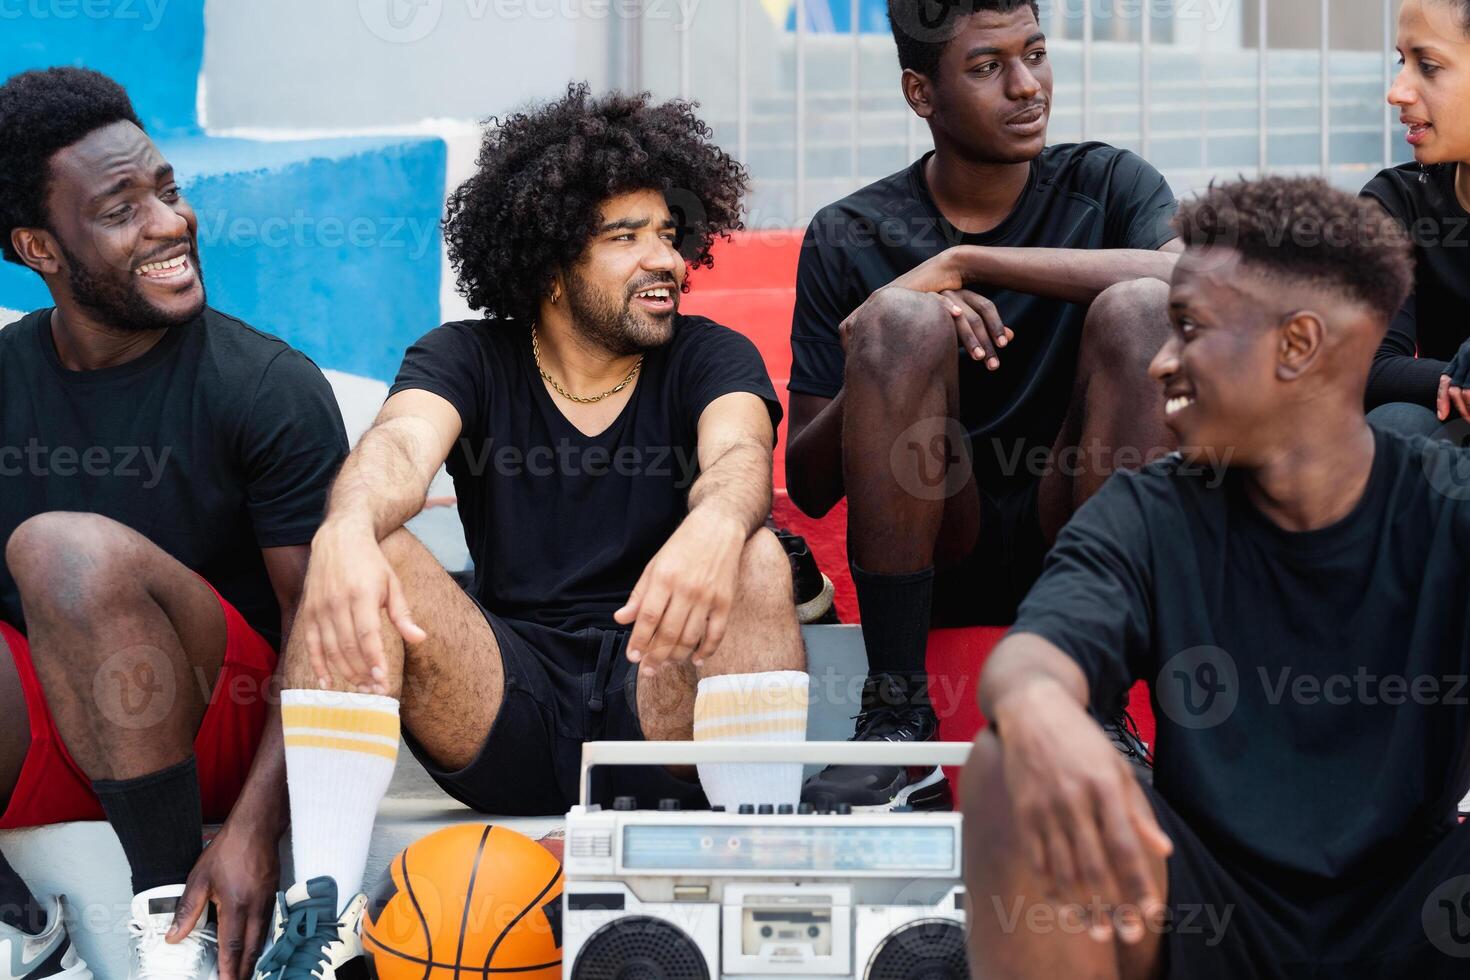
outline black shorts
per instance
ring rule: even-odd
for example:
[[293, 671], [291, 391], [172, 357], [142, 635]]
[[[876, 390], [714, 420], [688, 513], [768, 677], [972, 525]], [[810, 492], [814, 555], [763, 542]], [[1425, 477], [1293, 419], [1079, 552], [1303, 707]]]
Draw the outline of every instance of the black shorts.
[[932, 623], [936, 629], [982, 625], [1009, 626], [1015, 621], [1018, 606], [1039, 577], [1048, 546], [1039, 521], [1039, 481], [1033, 481], [1023, 488], [1001, 493], [980, 492], [981, 528], [973, 551], [957, 565], [940, 571], [935, 576]]
[[[461, 771], [440, 769], [405, 729], [404, 741], [429, 774], [448, 795], [480, 812], [502, 816], [561, 815], [580, 800], [581, 745], [587, 740], [643, 741], [643, 733], [637, 710], [637, 671], [624, 655], [629, 631], [588, 628], [571, 633], [502, 618], [488, 612], [484, 613], [500, 647], [505, 680], [502, 705], [476, 758]], [[662, 767], [620, 767], [594, 769], [593, 801], [608, 806], [617, 795], [636, 796], [640, 807], [653, 808], [663, 799], [677, 799], [685, 809], [705, 809], [708, 805], [698, 783], [680, 779]]]
[[1459, 826], [1383, 862], [1372, 872], [1349, 880], [1291, 879], [1280, 873], [1253, 873], [1240, 864], [1227, 865], [1151, 787], [1145, 786], [1163, 830], [1175, 844], [1168, 866], [1170, 921], [1164, 937], [1164, 977], [1180, 980], [1243, 980], [1311, 977], [1315, 980], [1369, 980], [1470, 977], [1470, 827]]

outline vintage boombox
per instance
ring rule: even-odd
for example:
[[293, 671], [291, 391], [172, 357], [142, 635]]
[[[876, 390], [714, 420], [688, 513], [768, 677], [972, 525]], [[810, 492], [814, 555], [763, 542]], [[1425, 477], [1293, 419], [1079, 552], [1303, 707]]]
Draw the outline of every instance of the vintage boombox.
[[742, 805], [737, 812], [676, 810], [671, 800], [647, 810], [624, 798], [611, 810], [587, 805], [590, 768], [605, 764], [678, 765], [712, 762], [783, 762], [894, 765], [962, 765], [971, 747], [963, 743], [604, 743], [583, 747], [583, 802], [568, 814], [564, 864], [563, 976], [569, 980], [728, 980], [732, 978], [821, 977], [872, 980], [967, 980], [960, 814], [954, 813], [815, 811], [808, 807]]

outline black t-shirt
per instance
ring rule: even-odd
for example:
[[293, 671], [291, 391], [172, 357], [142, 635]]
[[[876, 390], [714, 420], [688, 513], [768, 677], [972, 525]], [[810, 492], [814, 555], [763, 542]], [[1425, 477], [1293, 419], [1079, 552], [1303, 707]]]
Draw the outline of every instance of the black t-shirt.
[[707, 405], [725, 394], [748, 391], [766, 401], [774, 428], [782, 412], [760, 354], [748, 338], [704, 318], [679, 315], [671, 342], [647, 353], [631, 397], [612, 425], [595, 436], [584, 435], [562, 414], [543, 384], [532, 355], [529, 325], [508, 321], [465, 321], [446, 324], [421, 338], [407, 353], [391, 393], [418, 388], [448, 400], [462, 418], [462, 434], [447, 460], [470, 553], [476, 565], [474, 594], [487, 609], [503, 617], [569, 631], [587, 628], [621, 629], [611, 615], [624, 604], [645, 567], [687, 514], [687, 494], [698, 474], [698, 422]]
[[[927, 260], [956, 245], [1090, 249], [1115, 248], [1156, 249], [1176, 237], [1169, 225], [1177, 205], [1165, 178], [1134, 153], [1094, 142], [1049, 146], [1032, 164], [1028, 183], [1012, 213], [996, 228], [982, 235], [962, 234], [941, 215], [928, 189], [924, 171], [928, 157], [821, 210], [810, 225], [801, 250], [792, 333], [791, 392], [834, 398], [843, 385], [845, 357], [837, 328], [872, 293]], [[1016, 487], [1037, 478], [1018, 463], [1032, 446], [1052, 447], [1069, 403], [1086, 306], [1009, 290], [1002, 284], [981, 284], [976, 288], [995, 303], [1003, 321], [1017, 336], [1001, 355], [1001, 368], [995, 372], [959, 353], [961, 417], [974, 442], [975, 469], [984, 488]]]
[[1247, 499], [1239, 474], [1202, 473], [1174, 456], [1134, 473], [1116, 473], [1064, 528], [1013, 629], [1045, 637], [1078, 661], [1090, 683], [1094, 710], [1113, 703], [1137, 678], [1150, 681], [1157, 724], [1155, 787], [1219, 854], [1262, 873], [1283, 870], [1316, 880], [1385, 870], [1455, 824], [1456, 806], [1470, 780], [1470, 687], [1470, 498], [1461, 474], [1470, 470], [1470, 455], [1449, 444], [1377, 432], [1375, 461], [1364, 497], [1348, 517], [1327, 528], [1298, 534], [1280, 529]]
[[1368, 407], [1398, 400], [1433, 407], [1444, 368], [1470, 336], [1470, 215], [1460, 202], [1455, 189], [1457, 163], [1425, 167], [1412, 163], [1380, 172], [1361, 192], [1378, 202], [1408, 230], [1414, 242], [1416, 263], [1415, 292], [1393, 321], [1375, 360], [1368, 389]]
[[[309, 544], [323, 514], [329, 484], [347, 451], [347, 439], [334, 395], [318, 367], [285, 343], [208, 307], [198, 319], [171, 330], [141, 358], [115, 368], [70, 372], [59, 361], [50, 331], [51, 308], [33, 312], [0, 332], [0, 542], [28, 518], [47, 511], [92, 512], [131, 527], [208, 581], [274, 646], [280, 641], [280, 612], [260, 549]], [[0, 564], [0, 618], [23, 629], [20, 598], [11, 574]]]

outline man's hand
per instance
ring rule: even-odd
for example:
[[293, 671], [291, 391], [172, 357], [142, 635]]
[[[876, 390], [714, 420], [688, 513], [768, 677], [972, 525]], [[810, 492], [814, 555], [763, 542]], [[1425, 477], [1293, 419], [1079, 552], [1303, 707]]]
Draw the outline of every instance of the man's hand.
[[212, 902], [216, 908], [219, 953], [218, 968], [219, 980], [249, 980], [268, 931], [279, 874], [278, 835], [266, 830], [237, 828], [227, 822], [212, 843], [206, 848], [191, 873], [165, 941], [176, 944], [188, 936]]
[[1467, 341], [1450, 362], [1441, 378], [1437, 398], [1437, 414], [1440, 421], [1448, 421], [1453, 412], [1458, 412], [1461, 417], [1470, 420], [1470, 341]]
[[649, 563], [634, 588], [627, 603], [613, 615], [617, 623], [634, 626], [626, 655], [646, 676], [655, 673], [664, 663], [691, 660], [697, 665], [716, 653], [724, 636], [737, 589], [741, 557], [748, 537], [740, 522], [703, 508], [692, 511]]
[[1093, 911], [1089, 933], [1097, 941], [1112, 941], [1116, 924], [1118, 937], [1130, 945], [1144, 938], [1144, 921], [1155, 921], [1162, 912], [1162, 900], [1150, 858], [1166, 856], [1173, 850], [1132, 770], [1098, 725], [1058, 683], [1042, 679], [1018, 689], [996, 705], [994, 713], [1003, 753], [1003, 769], [1028, 857], [1038, 875], [1049, 884], [1049, 898], [1058, 905]]
[[[1014, 339], [1014, 332], [1003, 324], [996, 306], [987, 298], [970, 290], [958, 287], [941, 291], [915, 290], [906, 284], [907, 275], [879, 291], [902, 290], [914, 298], [915, 315], [924, 316], [935, 304], [952, 323], [959, 344], [973, 360], [984, 362], [989, 370], [994, 371], [1000, 368], [999, 351]], [[844, 351], [848, 348], [855, 325], [873, 297], [868, 299], [839, 326], [839, 334]]]
[[324, 688], [331, 686], [334, 676], [356, 686], [361, 692], [386, 694], [386, 659], [382, 639], [382, 613], [386, 609], [389, 618], [406, 643], [420, 643], [428, 636], [414, 621], [399, 580], [370, 528], [328, 519], [315, 534], [302, 600], [293, 629], [304, 638], [313, 670]]

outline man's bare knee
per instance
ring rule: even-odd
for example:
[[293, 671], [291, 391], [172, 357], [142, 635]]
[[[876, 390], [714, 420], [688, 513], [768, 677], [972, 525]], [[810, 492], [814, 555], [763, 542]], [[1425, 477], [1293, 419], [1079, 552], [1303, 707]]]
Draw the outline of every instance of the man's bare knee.
[[853, 326], [846, 361], [846, 372], [849, 380], [889, 382], [897, 380], [931, 381], [939, 368], [957, 360], [958, 340], [953, 324], [931, 297], [902, 290], [885, 289], [874, 295]]
[[399, 528], [380, 541], [380, 547], [384, 555], [397, 573], [402, 577], [404, 573], [423, 568], [426, 561], [438, 567], [438, 562], [418, 538], [405, 528]]
[[1111, 372], [1126, 370], [1136, 375], [1138, 383], [1145, 383], [1147, 366], [1167, 338], [1169, 328], [1168, 311], [1169, 286], [1159, 279], [1145, 278], [1118, 283], [1102, 292], [1089, 307], [1084, 325], [1082, 347], [1082, 369], [1101, 379], [1114, 376]]
[[972, 867], [993, 870], [1016, 858], [1011, 841], [1014, 836], [1014, 813], [1003, 770], [1001, 745], [993, 731], [988, 728], [978, 734], [961, 779], [961, 805], [965, 822], [966, 849], [978, 859]]
[[5, 560], [29, 609], [43, 605], [64, 611], [68, 619], [75, 620], [104, 609], [122, 593], [137, 594], [136, 532], [115, 521], [97, 514], [72, 512], [48, 512], [31, 517], [18, 526], [6, 544]]
[[767, 528], [760, 528], [747, 542], [742, 553], [739, 583], [739, 592], [747, 597], [763, 596], [774, 602], [788, 602], [794, 606], [794, 590], [790, 560], [776, 535]]

